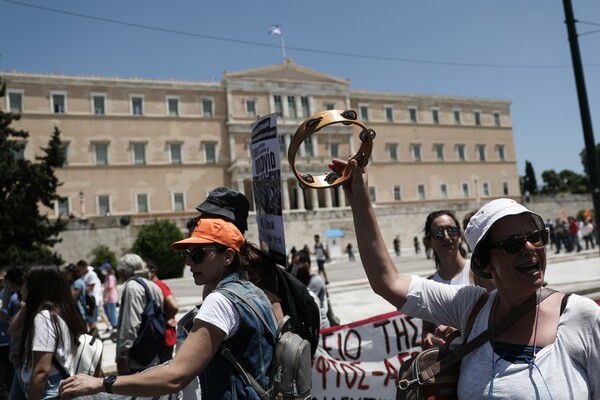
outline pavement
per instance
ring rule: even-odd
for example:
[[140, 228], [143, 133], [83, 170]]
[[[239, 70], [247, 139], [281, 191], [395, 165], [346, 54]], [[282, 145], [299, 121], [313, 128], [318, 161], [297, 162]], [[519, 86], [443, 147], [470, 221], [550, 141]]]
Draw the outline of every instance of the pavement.
[[[584, 250], [578, 252], [554, 254], [552, 250], [548, 248], [548, 260], [546, 274], [546, 281], [549, 287], [568, 293], [576, 293], [596, 300], [600, 299], [600, 251], [596, 250]], [[365, 277], [353, 279], [339, 279], [334, 281], [330, 278], [331, 282], [328, 286], [331, 306], [343, 325], [345, 324], [388, 312], [395, 311], [395, 307], [373, 292]], [[432, 272], [431, 268], [422, 268], [424, 255], [404, 255], [408, 250], [403, 253], [402, 258], [395, 258], [403, 273], [429, 276]], [[110, 334], [104, 333], [106, 326], [100, 321], [98, 327], [104, 342], [103, 369], [105, 373], [116, 373], [115, 356], [116, 345], [110, 338]], [[184, 297], [175, 297], [181, 309], [177, 316], [178, 320], [187, 312], [202, 301], [198, 296], [188, 296]], [[333, 275], [329, 271], [335, 269], [338, 263], [340, 268], [345, 268], [348, 263], [345, 258], [331, 261], [327, 266], [329, 275]], [[165, 281], [170, 287], [169, 282], [192, 278], [184, 277]], [[357, 264], [360, 262], [357, 255]]]

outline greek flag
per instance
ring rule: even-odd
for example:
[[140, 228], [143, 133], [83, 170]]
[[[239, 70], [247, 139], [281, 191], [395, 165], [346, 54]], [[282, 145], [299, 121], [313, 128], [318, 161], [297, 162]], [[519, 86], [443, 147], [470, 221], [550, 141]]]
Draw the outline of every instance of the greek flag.
[[268, 34], [271, 35], [276, 35], [281, 36], [282, 34], [282, 25], [271, 25], [269, 28]]

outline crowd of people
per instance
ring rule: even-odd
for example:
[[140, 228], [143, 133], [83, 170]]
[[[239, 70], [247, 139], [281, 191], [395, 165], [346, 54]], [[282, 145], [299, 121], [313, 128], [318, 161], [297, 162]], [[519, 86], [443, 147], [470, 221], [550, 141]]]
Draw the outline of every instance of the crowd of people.
[[[178, 304], [168, 285], [159, 279], [159, 265], [134, 253], [123, 254], [115, 266], [106, 263], [93, 269], [84, 259], [61, 268], [50, 264], [18, 265], [0, 271], [0, 287], [4, 287], [0, 317], [0, 400], [67, 398], [104, 392], [133, 396], [154, 396], [181, 391], [194, 380], [201, 388], [203, 398], [260, 398], [256, 391], [222, 355], [220, 348], [227, 347], [261, 386], [268, 387], [272, 378], [268, 368], [274, 356], [276, 331], [286, 315], [291, 317], [292, 330], [310, 342], [313, 355], [316, 350], [320, 329], [339, 324], [329, 301], [326, 263], [330, 258], [327, 247], [316, 234], [312, 248], [292, 249], [287, 266], [277, 265], [267, 254], [244, 238], [250, 204], [242, 193], [226, 188], [215, 188], [198, 208], [199, 215], [188, 223], [188, 237], [171, 245], [180, 253], [197, 286], [202, 286], [202, 304], [195, 309], [191, 322], [183, 327], [185, 338], [175, 353]], [[422, 348], [457, 345], [490, 328], [522, 303], [531, 302], [533, 307], [509, 327], [465, 357], [458, 386], [459, 398], [594, 398], [600, 395], [600, 380], [596, 372], [600, 366], [600, 307], [583, 297], [556, 292], [542, 299], [540, 290], [544, 283], [547, 244], [557, 251], [575, 251], [597, 244], [597, 231], [591, 222], [544, 222], [540, 216], [511, 199], [496, 199], [465, 217], [462, 225], [451, 210], [432, 211], [425, 220], [422, 239], [414, 236], [414, 249], [418, 255], [421, 243], [435, 264], [435, 271], [428, 279], [403, 274], [397, 267], [383, 239], [369, 197], [366, 172], [352, 160], [353, 177], [343, 187], [353, 215], [360, 259], [373, 290], [404, 313], [423, 320]], [[95, 376], [83, 375], [65, 376], [64, 371], [73, 371], [73, 353], [83, 332], [100, 338], [104, 333], [116, 341], [116, 375], [103, 376], [101, 369]], [[131, 351], [140, 332], [143, 312], [151, 300], [163, 311], [166, 324], [164, 343], [153, 359], [140, 362]], [[486, 296], [468, 337], [460, 337], [471, 311], [482, 295]], [[330, 167], [338, 172], [347, 167], [347, 161], [334, 160]], [[394, 237], [392, 254], [400, 257], [400, 238]], [[355, 260], [352, 242], [345, 247], [349, 261]], [[122, 284], [121, 297], [116, 290], [119, 280]], [[100, 318], [107, 330], [99, 332]]]

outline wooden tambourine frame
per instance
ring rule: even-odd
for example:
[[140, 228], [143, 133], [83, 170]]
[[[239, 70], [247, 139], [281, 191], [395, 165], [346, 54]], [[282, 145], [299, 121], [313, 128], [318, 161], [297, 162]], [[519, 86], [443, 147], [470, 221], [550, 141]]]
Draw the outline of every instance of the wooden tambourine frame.
[[295, 167], [295, 161], [296, 155], [301, 144], [310, 136], [316, 133], [323, 128], [330, 125], [340, 123], [347, 125], [356, 125], [360, 127], [361, 131], [359, 135], [361, 145], [358, 151], [351, 158], [356, 160], [361, 167], [365, 167], [367, 165], [372, 149], [373, 140], [376, 135], [375, 131], [367, 127], [354, 110], [329, 110], [314, 114], [304, 121], [298, 128], [292, 139], [288, 152], [288, 159], [290, 166], [300, 185], [304, 189], [309, 188], [334, 188], [344, 183], [352, 177], [352, 170], [347, 166], [341, 173], [337, 172], [332, 172], [319, 175], [303, 174], [298, 172]]

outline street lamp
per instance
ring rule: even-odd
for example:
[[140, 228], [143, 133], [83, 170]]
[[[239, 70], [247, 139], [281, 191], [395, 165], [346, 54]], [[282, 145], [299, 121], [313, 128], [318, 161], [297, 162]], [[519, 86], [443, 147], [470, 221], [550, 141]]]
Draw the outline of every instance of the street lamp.
[[83, 190], [79, 192], [80, 209], [81, 215], [81, 219], [83, 219], [85, 215], [84, 195], [84, 194]]

